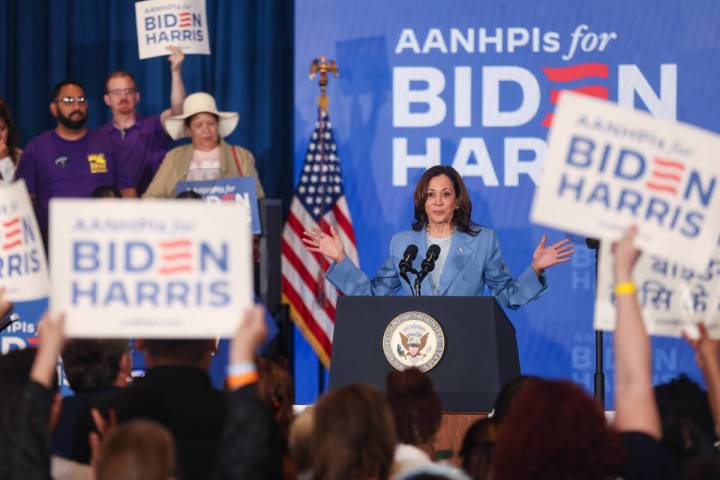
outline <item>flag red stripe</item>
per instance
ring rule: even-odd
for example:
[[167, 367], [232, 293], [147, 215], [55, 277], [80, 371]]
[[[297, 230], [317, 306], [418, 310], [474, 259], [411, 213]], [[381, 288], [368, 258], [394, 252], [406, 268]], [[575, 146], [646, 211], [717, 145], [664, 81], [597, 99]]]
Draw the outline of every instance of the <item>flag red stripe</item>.
[[[305, 229], [295, 215], [291, 212], [290, 212], [287, 219], [287, 223], [292, 229], [299, 238], [305, 238], [303, 233]], [[324, 271], [329, 268], [329, 264], [323, 255], [314, 252], [306, 251], [314, 257], [319, 264], [321, 269]], [[325, 228], [321, 227], [321, 230], [327, 231]]]
[[354, 231], [350, 222], [345, 216], [338, 204], [337, 203], [333, 206], [332, 210], [335, 215], [336, 220], [338, 224], [343, 230], [346, 236], [351, 240], [353, 244], [356, 244], [355, 236], [354, 235]]
[[3, 223], [3, 227], [8, 228], [13, 225], [19, 223], [19, 218], [17, 218], [4, 222]]
[[14, 236], [19, 235], [21, 232], [20, 228], [15, 230], [5, 232], [5, 236], [6, 238], [10, 238]]
[[[288, 262], [292, 265], [308, 288], [313, 292], [317, 292], [320, 286], [317, 280], [306, 269], [301, 259], [297, 257], [295, 253], [287, 242], [283, 239], [282, 244], [282, 253]], [[330, 319], [334, 319], [336, 311], [334, 306], [329, 302], [322, 306], [322, 307]], [[322, 285], [323, 289], [326, 286]]]
[[549, 80], [555, 82], [569, 82], [585, 78], [591, 77], [608, 78], [609, 75], [608, 64], [589, 63], [587, 64], [580, 64], [572, 66], [554, 68], [544, 67], [543, 71]]
[[305, 321], [306, 326], [310, 329], [318, 343], [322, 346], [328, 358], [331, 356], [332, 347], [329, 338], [328, 333], [321, 328], [314, 319], [314, 317], [305, 303], [298, 294], [293, 285], [283, 277], [283, 292], [288, 298], [295, 309], [302, 316]]

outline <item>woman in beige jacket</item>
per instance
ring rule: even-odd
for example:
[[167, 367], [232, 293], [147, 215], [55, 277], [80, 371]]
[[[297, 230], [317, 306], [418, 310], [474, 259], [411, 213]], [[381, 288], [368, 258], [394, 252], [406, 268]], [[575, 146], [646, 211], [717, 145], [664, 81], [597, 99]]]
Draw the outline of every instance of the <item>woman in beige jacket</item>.
[[222, 140], [234, 130], [238, 122], [238, 114], [234, 112], [224, 112], [218, 111], [213, 97], [206, 93], [200, 92], [188, 96], [183, 103], [183, 114], [167, 118], [164, 124], [169, 136], [175, 140], [189, 136], [193, 143], [175, 148], [168, 152], [143, 197], [148, 198], [176, 198], [176, 186], [180, 181], [207, 180], [245, 176], [253, 176], [256, 180], [257, 199], [264, 198], [264, 192], [258, 178], [253, 155], [247, 150], [241, 147], [229, 145]]

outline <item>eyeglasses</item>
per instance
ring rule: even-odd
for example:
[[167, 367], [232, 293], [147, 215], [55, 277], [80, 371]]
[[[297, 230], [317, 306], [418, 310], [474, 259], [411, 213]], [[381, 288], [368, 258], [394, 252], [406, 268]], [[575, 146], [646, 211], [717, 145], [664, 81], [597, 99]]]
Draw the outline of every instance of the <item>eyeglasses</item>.
[[62, 103], [66, 105], [71, 105], [75, 103], [81, 104], [85, 104], [87, 101], [86, 97], [82, 96], [74, 97], [68, 96], [66, 96], [56, 100], [56, 103]]
[[119, 97], [122, 96], [127, 95], [131, 95], [137, 93], [137, 89], [135, 88], [126, 88], [124, 89], [113, 89], [108, 91], [108, 94]]

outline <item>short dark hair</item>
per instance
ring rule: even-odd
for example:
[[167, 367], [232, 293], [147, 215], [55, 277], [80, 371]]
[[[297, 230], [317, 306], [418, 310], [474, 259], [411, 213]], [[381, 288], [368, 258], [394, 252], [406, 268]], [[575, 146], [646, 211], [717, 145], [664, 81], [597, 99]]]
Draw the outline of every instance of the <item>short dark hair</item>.
[[78, 87], [85, 91], [84, 86], [80, 82], [70, 79], [66, 79], [56, 84], [52, 89], [50, 101], [55, 102], [62, 88], [69, 85], [73, 85]]
[[75, 391], [84, 391], [104, 386], [110, 386], [115, 382], [119, 369], [119, 364], [123, 354], [127, 352], [129, 347], [128, 340], [72, 339], [67, 343], [62, 352], [63, 366], [70, 387]]
[[212, 351], [212, 342], [208, 339], [143, 339], [146, 352], [153, 357], [181, 361], [189, 365], [197, 364], [203, 360], [208, 353]]
[[[7, 415], [14, 415], [13, 410], [21, 401], [26, 387], [30, 380], [30, 372], [38, 350], [34, 348], [26, 348], [24, 349], [16, 349], [0, 357], [0, 399], [0, 418], [4, 418]], [[52, 389], [57, 390], [58, 386], [57, 376], [55, 374], [51, 384]]]
[[126, 77], [131, 79], [135, 88], [137, 88], [137, 83], [135, 78], [130, 72], [122, 70], [118, 70], [111, 73], [106, 77], [104, 85], [106, 93], [109, 93], [108, 87], [109, 81], [113, 79], [113, 78]]
[[176, 195], [176, 199], [203, 199], [202, 195], [201, 195], [196, 192], [192, 190], [186, 190]]

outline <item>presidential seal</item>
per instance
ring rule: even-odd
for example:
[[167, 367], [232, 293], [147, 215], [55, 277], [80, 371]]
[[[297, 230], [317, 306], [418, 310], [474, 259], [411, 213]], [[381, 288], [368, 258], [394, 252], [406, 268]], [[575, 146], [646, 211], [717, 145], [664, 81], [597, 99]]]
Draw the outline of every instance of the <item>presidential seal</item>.
[[416, 311], [410, 311], [399, 315], [392, 320], [386, 328], [383, 337], [383, 350], [387, 360], [391, 366], [400, 371], [413, 366], [425, 372], [433, 368], [441, 360], [445, 346], [445, 338], [442, 328], [434, 318], [424, 313]]

